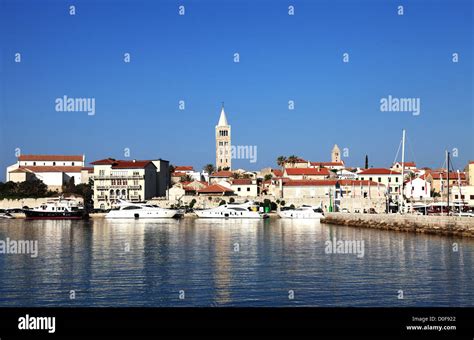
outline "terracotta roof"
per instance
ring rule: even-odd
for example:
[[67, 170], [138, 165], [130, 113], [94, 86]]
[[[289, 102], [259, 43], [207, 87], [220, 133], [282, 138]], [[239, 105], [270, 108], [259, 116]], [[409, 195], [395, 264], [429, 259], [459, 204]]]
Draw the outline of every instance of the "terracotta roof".
[[[431, 172], [430, 175], [431, 175], [433, 179], [437, 179], [437, 180], [441, 178], [441, 173], [442, 175], [443, 180], [447, 180], [447, 172], [442, 172], [444, 173], [438, 172]], [[458, 179], [458, 173], [456, 172], [450, 172], [449, 174], [450, 180], [453, 179], [453, 180]], [[459, 176], [461, 180], [466, 180], [466, 173], [462, 172], [461, 173], [460, 171]]]
[[275, 170], [272, 170], [272, 172], [275, 176], [280, 177], [284, 176], [283, 175], [283, 171], [277, 169], [273, 169]]
[[252, 184], [252, 180], [250, 179], [235, 179], [232, 181], [232, 185], [250, 185]]
[[319, 169], [317, 168], [286, 168], [285, 171], [287, 175], [318, 175], [327, 176], [330, 174], [328, 169], [324, 168]]
[[[297, 158], [294, 163], [307, 163], [307, 160], [301, 158]], [[284, 162], [286, 163], [290, 163], [291, 165], [291, 163], [288, 159]]]
[[337, 180], [328, 179], [324, 180], [291, 180], [283, 183], [284, 186], [334, 186], [338, 183], [342, 186], [361, 186], [359, 185], [366, 186], [386, 186], [377, 182], [366, 180]]
[[212, 173], [210, 177], [232, 177], [233, 175], [234, 174], [230, 171], [218, 171], [213, 173]]
[[[405, 166], [408, 167], [416, 167], [416, 163], [414, 162], [405, 162]], [[404, 163], [401, 162], [397, 162], [393, 163], [393, 165], [397, 164], [397, 163], [401, 165]]]
[[215, 184], [211, 185], [206, 188], [198, 190], [198, 193], [219, 193], [232, 192], [234, 191], [230, 189], [218, 184]]
[[175, 172], [184, 171], [192, 171], [194, 170], [193, 166], [177, 166], [173, 169], [175, 169]]
[[82, 167], [82, 169], [80, 170], [84, 171], [93, 172], [93, 167]]
[[96, 161], [90, 163], [93, 165], [112, 165], [112, 169], [126, 169], [145, 168], [152, 161], [148, 160], [116, 160], [112, 158], [108, 158], [100, 160]]
[[188, 175], [184, 172], [173, 172], [171, 175], [171, 177], [180, 177]]
[[344, 164], [341, 160], [341, 162], [310, 162], [310, 165], [313, 166], [344, 166]]
[[20, 166], [22, 167], [18, 168], [16, 172], [19, 172], [23, 170], [29, 171], [37, 173], [40, 172], [81, 172], [82, 168], [81, 166]]
[[18, 160], [21, 161], [78, 161], [82, 162], [83, 160], [83, 155], [35, 155], [29, 154], [31, 155], [22, 155], [18, 156]]
[[376, 175], [380, 174], [381, 175], [389, 175], [391, 174], [396, 175], [400, 175], [400, 173], [396, 171], [384, 168], [369, 168], [371, 169], [366, 169], [360, 172], [359, 175], [372, 175], [370, 174]]

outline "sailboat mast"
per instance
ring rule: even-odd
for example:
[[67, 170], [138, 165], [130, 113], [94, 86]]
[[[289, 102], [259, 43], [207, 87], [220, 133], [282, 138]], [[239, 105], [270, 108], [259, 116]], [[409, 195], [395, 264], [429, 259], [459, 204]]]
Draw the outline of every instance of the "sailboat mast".
[[405, 129], [403, 129], [402, 136], [402, 163], [401, 182], [401, 191], [400, 193], [401, 203], [400, 205], [401, 211], [403, 214], [403, 208], [404, 204], [403, 200], [404, 188], [404, 180], [405, 160], [405, 139], [406, 133]]
[[449, 216], [450, 207], [449, 196], [449, 171], [450, 167], [449, 158], [449, 153], [450, 152], [446, 151], [447, 165], [447, 215]]

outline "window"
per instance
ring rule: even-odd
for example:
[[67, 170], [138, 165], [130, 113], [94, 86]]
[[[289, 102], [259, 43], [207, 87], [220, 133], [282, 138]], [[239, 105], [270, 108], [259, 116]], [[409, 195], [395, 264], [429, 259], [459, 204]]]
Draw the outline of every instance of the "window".
[[388, 181], [390, 184], [391, 182], [391, 178], [389, 176]]
[[423, 186], [422, 185], [421, 190], [425, 190], [425, 187]]
[[36, 166], [36, 162], [33, 162], [33, 165]]
[[398, 177], [395, 178], [395, 179], [398, 184]]
[[72, 166], [76, 165], [74, 164], [76, 163], [72, 162]]
[[238, 191], [239, 191], [240, 193], [241, 189], [239, 186], [237, 190]]
[[380, 184], [381, 180], [381, 177], [378, 177], [378, 181]]
[[474, 195], [470, 195], [470, 200], [474, 200]]
[[250, 192], [250, 187], [247, 187], [247, 192]]
[[56, 162], [53, 162], [53, 166], [57, 165], [56, 164]]

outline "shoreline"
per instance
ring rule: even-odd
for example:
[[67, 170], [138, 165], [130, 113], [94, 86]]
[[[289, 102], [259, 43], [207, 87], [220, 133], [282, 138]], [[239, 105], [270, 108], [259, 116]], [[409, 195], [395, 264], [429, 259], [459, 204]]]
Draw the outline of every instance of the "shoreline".
[[343, 213], [326, 213], [325, 219], [321, 220], [321, 223], [340, 225], [355, 227], [406, 232], [410, 232], [432, 234], [447, 236], [474, 237], [474, 218], [451, 216], [434, 216], [412, 215], [384, 214], [365, 214]]

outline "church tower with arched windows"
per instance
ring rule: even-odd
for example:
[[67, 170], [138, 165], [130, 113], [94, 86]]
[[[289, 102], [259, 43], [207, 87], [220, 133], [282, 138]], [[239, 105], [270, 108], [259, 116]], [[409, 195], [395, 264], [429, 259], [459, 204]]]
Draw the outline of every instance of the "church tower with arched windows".
[[215, 128], [216, 134], [216, 166], [217, 170], [227, 169], [231, 170], [231, 126], [228, 124], [223, 104], [220, 115], [218, 123]]
[[337, 144], [335, 144], [332, 150], [331, 157], [331, 162], [341, 162], [341, 159], [340, 150]]

